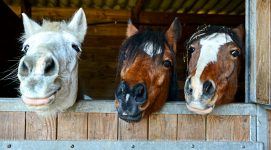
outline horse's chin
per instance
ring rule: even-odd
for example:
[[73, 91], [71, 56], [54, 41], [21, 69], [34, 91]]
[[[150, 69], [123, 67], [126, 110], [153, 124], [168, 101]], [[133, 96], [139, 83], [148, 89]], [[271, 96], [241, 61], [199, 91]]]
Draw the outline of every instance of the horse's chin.
[[129, 123], [138, 122], [142, 119], [143, 116], [142, 113], [137, 114], [132, 116], [133, 115], [123, 115], [119, 114], [119, 118]]
[[199, 108], [192, 106], [191, 106], [188, 104], [186, 104], [186, 105], [188, 109], [189, 110], [197, 114], [203, 115], [208, 114], [212, 112], [215, 106], [215, 105], [208, 106], [207, 108], [201, 109], [203, 108]]

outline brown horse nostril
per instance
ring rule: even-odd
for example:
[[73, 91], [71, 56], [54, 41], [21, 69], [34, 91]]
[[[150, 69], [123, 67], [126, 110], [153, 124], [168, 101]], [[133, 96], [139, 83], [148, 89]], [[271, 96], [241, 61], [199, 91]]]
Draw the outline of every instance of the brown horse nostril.
[[191, 87], [191, 78], [189, 77], [186, 81], [185, 88], [186, 89], [184, 89], [186, 94], [188, 95], [192, 95], [193, 89]]
[[135, 98], [135, 101], [139, 104], [144, 104], [142, 103], [146, 102], [147, 98], [147, 89], [145, 85], [146, 84], [138, 84], [134, 86], [132, 91]]
[[203, 93], [209, 95], [213, 95], [215, 91], [215, 87], [213, 85], [211, 81], [208, 80], [204, 82], [203, 87]]

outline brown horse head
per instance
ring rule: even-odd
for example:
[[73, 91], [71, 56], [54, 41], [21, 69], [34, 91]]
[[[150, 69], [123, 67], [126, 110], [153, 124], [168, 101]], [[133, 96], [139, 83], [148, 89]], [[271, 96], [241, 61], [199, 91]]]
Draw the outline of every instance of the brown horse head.
[[204, 26], [199, 28], [197, 32], [192, 35], [187, 44], [187, 51], [191, 57], [188, 65], [189, 75], [186, 80], [184, 90], [187, 108], [192, 111], [199, 114], [206, 114], [210, 113], [213, 109], [215, 105], [228, 103], [233, 101], [235, 94], [237, 90], [238, 81], [238, 74], [240, 66], [240, 55], [243, 47], [242, 42], [244, 31], [241, 26], [237, 27], [239, 28], [231, 29], [227, 27], [219, 26], [212, 26]]
[[115, 103], [118, 114], [120, 118], [128, 122], [132, 122], [139, 121], [142, 117], [160, 109], [168, 98], [173, 99], [177, 97], [177, 86], [175, 70], [175, 63], [176, 43], [181, 33], [181, 26], [179, 21], [176, 18], [169, 29], [165, 33], [146, 30], [140, 33], [137, 29], [130, 21], [127, 28], [127, 38], [123, 43], [120, 49], [119, 60], [118, 75], [120, 78], [120, 82], [115, 93], [116, 98]]

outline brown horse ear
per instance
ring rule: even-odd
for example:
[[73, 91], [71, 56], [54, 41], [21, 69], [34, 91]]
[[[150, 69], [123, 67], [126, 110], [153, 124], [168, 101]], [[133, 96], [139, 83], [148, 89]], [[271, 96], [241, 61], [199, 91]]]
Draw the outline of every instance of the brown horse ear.
[[127, 31], [126, 32], [126, 36], [129, 37], [137, 33], [138, 31], [138, 30], [132, 23], [131, 19], [129, 19], [128, 22]]
[[237, 34], [237, 36], [242, 40], [240, 41], [244, 41], [245, 31], [244, 26], [245, 25], [241, 24], [235, 28], [234, 28], [231, 30]]
[[175, 53], [176, 53], [176, 45], [178, 40], [181, 36], [182, 31], [182, 27], [180, 22], [178, 18], [176, 17], [173, 22], [169, 28], [166, 32], [166, 37], [168, 42], [170, 46], [172, 46]]

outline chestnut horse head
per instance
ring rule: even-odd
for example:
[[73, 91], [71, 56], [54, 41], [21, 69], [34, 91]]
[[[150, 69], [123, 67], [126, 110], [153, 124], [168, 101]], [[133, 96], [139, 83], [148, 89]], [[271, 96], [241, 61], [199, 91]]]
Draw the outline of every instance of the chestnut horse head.
[[119, 60], [118, 75], [120, 78], [120, 82], [115, 93], [116, 100], [115, 101], [115, 105], [120, 118], [128, 122], [133, 122], [138, 121], [152, 112], [159, 110], [164, 104], [167, 99], [176, 99], [178, 91], [175, 70], [175, 63], [176, 43], [181, 33], [181, 25], [177, 17], [165, 33], [156, 31], [146, 30], [140, 33], [137, 29], [131, 22], [128, 23], [127, 32], [127, 38], [123, 43], [120, 49]]
[[240, 65], [240, 56], [243, 46], [242, 41], [244, 30], [241, 25], [240, 27], [233, 29], [222, 26], [211, 26], [209, 25], [200, 27], [197, 32], [193, 34], [187, 43], [187, 52], [191, 57], [189, 61], [188, 70], [189, 75], [186, 80], [184, 89], [186, 104], [188, 109], [196, 113], [201, 114], [207, 114], [211, 112], [215, 106], [215, 105], [228, 103], [233, 101], [235, 94], [237, 90], [238, 80], [238, 76]]

